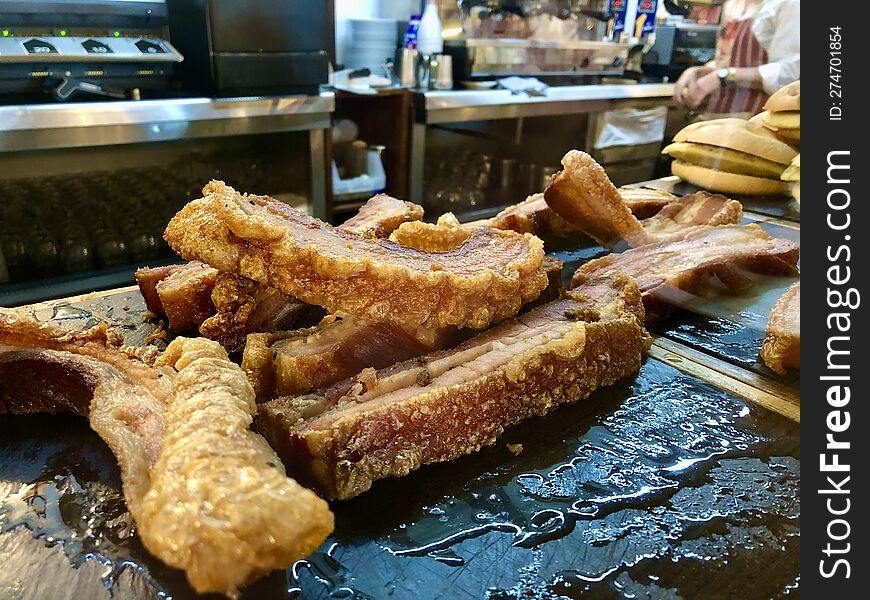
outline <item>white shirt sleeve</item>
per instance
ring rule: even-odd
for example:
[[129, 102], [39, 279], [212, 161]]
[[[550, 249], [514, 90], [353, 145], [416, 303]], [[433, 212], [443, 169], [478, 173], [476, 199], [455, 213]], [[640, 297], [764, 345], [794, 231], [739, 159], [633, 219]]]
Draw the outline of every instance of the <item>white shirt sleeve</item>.
[[767, 52], [769, 62], [758, 67], [765, 93], [771, 94], [785, 85], [800, 78], [800, 0], [765, 0], [753, 22], [752, 30], [757, 39]]

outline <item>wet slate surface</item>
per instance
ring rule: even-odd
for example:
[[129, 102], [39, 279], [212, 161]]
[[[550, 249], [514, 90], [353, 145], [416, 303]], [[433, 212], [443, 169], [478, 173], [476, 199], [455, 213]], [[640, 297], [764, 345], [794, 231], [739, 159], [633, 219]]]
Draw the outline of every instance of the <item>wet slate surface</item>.
[[[378, 482], [370, 492], [350, 502], [332, 504], [337, 517], [336, 532], [314, 556], [245, 590], [242, 598], [519, 598], [588, 597], [663, 598], [780, 598], [794, 591], [799, 580], [799, 439], [797, 425], [649, 359], [636, 377], [600, 391], [587, 400], [509, 429], [497, 445], [448, 464], [428, 466], [406, 478]], [[3, 556], [0, 597], [41, 597], [188, 598], [194, 596], [181, 574], [160, 564], [143, 550], [121, 496], [117, 468], [110, 452], [83, 420], [70, 416], [6, 416], [0, 416], [0, 552]], [[506, 443], [522, 443], [524, 451], [516, 457], [507, 450]]]
[[[331, 505], [338, 519], [335, 533], [313, 557], [245, 588], [241, 598], [579, 598], [774, 598], [799, 596], [799, 426], [651, 359], [637, 375], [578, 403], [510, 428], [496, 445], [451, 463], [427, 466], [408, 477], [380, 482], [360, 498]], [[182, 573], [163, 566], [143, 549], [124, 505], [114, 457], [83, 420], [70, 416], [0, 416], [0, 598], [194, 598]], [[142, 344], [157, 325], [143, 320], [144, 307], [137, 293], [39, 309], [35, 316], [73, 329], [106, 320], [120, 326], [128, 343]], [[668, 335], [681, 335], [711, 353], [729, 352], [739, 361], [750, 362], [750, 342], [735, 343], [706, 316], [677, 313], [668, 323]], [[566, 273], [603, 250], [563, 248], [554, 253], [568, 261]], [[518, 457], [508, 451], [506, 443], [524, 445]], [[771, 295], [784, 281], [769, 285]]]

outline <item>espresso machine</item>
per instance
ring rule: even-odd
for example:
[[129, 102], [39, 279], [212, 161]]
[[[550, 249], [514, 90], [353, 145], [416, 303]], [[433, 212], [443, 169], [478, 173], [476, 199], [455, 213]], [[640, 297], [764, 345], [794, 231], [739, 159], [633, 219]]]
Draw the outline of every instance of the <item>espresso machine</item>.
[[50, 99], [59, 100], [109, 98], [133, 98], [163, 93], [177, 65], [184, 57], [170, 41], [166, 0], [84, 0], [80, 2], [59, 2], [55, 0], [0, 0], [0, 102], [43, 102]]
[[517, 75], [545, 77], [620, 75], [624, 70], [629, 48], [627, 44], [609, 40], [607, 30], [610, 17], [610, 0], [459, 0], [459, 7], [462, 26], [462, 37], [445, 41], [445, 52], [453, 56], [454, 81], [470, 80]]

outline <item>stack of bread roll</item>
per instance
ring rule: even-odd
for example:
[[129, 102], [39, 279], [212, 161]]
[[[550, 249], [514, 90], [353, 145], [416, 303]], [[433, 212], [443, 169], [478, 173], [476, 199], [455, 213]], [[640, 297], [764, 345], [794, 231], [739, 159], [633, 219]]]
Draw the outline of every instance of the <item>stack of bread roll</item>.
[[789, 183], [792, 196], [800, 204], [800, 154], [798, 154], [782, 174], [781, 179]]
[[789, 195], [789, 184], [781, 179], [783, 173], [798, 153], [795, 149], [781, 140], [769, 129], [757, 123], [737, 118], [724, 118], [690, 124], [675, 135], [674, 141], [662, 151], [676, 159], [672, 164], [672, 173], [686, 181], [708, 190], [725, 193], [745, 195]]
[[796, 145], [800, 145], [800, 82], [799, 80], [785, 86], [770, 96], [764, 106], [764, 111], [754, 118], [779, 136], [783, 140]]

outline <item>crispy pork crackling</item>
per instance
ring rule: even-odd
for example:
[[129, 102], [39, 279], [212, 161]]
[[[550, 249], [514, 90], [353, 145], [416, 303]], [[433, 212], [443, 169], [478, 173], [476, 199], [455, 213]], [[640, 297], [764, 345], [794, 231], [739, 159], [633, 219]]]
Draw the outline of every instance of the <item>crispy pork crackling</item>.
[[[588, 154], [573, 149], [563, 159], [564, 170], [553, 176], [545, 194], [546, 203], [565, 220], [603, 245], [612, 247], [624, 240], [630, 247], [679, 240], [699, 228], [738, 223], [742, 215], [742, 204], [724, 196], [698, 192], [670, 201], [653, 216], [640, 221], [632, 214], [620, 191], [612, 184], [601, 166]], [[633, 193], [626, 191], [624, 195], [630, 199]]]
[[[491, 227], [538, 235], [566, 235], [579, 230], [557, 214], [547, 203], [542, 192], [530, 196], [524, 201], [506, 208], [497, 215], [485, 222]], [[669, 203], [678, 200], [676, 196], [665, 191], [642, 188], [622, 188], [617, 190], [626, 206], [637, 219], [651, 218]]]
[[339, 226], [340, 229], [367, 237], [384, 238], [388, 236], [403, 223], [419, 221], [423, 218], [424, 212], [422, 207], [411, 202], [400, 200], [384, 194], [378, 194], [370, 199], [358, 210], [357, 214], [352, 217]]
[[345, 312], [368, 321], [429, 328], [450, 326], [480, 328], [516, 314], [522, 304], [537, 297], [548, 283], [543, 267], [543, 243], [534, 236], [485, 228], [474, 230], [465, 242], [449, 252], [429, 253], [407, 248], [386, 240], [372, 240], [333, 227], [266, 196], [244, 196], [220, 182], [211, 182], [204, 190], [205, 197], [189, 203], [170, 222], [164, 235], [172, 248], [187, 260], [200, 260], [222, 271], [234, 273], [271, 286], [311, 304], [318, 304], [333, 312]]
[[[247, 333], [285, 330], [316, 322], [317, 312], [322, 317], [322, 311], [270, 287], [231, 273], [223, 273], [197, 260], [184, 264], [140, 269], [136, 270], [136, 279], [148, 309], [156, 315], [166, 316], [172, 329], [179, 332], [197, 328], [203, 336], [218, 341], [231, 352], [243, 350]], [[402, 223], [418, 220], [424, 215], [422, 207], [381, 194], [368, 200], [352, 218], [341, 225], [341, 229], [366, 237], [377, 238], [386, 237]]]
[[256, 425], [295, 472], [303, 473], [329, 498], [347, 499], [366, 491], [379, 478], [403, 476], [425, 464], [453, 459], [493, 443], [505, 428], [531, 416], [544, 415], [561, 404], [583, 399], [596, 389], [638, 371], [648, 340], [643, 324], [643, 308], [637, 285], [628, 277], [619, 276], [592, 280], [557, 300], [501, 324], [455, 347], [379, 370], [367, 369], [356, 377], [311, 394], [277, 399], [261, 406]]
[[219, 592], [227, 594], [277, 568], [287, 567], [314, 551], [333, 530], [333, 517], [325, 501], [286, 476], [283, 465], [264, 439], [248, 429], [256, 412], [253, 390], [241, 369], [229, 360], [223, 348], [212, 340], [177, 338], [158, 359], [158, 363], [177, 370], [172, 383], [172, 395], [164, 416], [164, 438], [160, 455], [152, 470], [150, 491], [144, 496], [137, 520], [144, 545], [152, 553], [171, 566], [184, 569], [193, 588], [200, 593]]
[[687, 235], [700, 226], [715, 226], [735, 224], [739, 223], [743, 215], [743, 210], [740, 202], [728, 198], [722, 195], [700, 191], [682, 197], [667, 204], [654, 216], [640, 221], [646, 232], [661, 241], [678, 240]]

